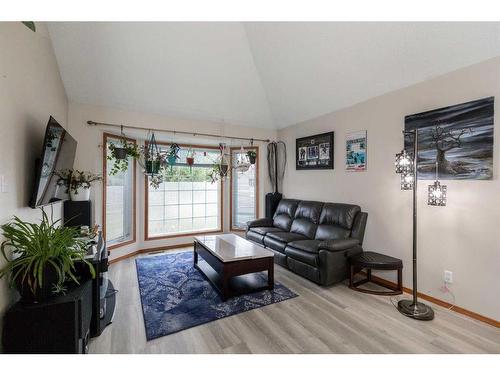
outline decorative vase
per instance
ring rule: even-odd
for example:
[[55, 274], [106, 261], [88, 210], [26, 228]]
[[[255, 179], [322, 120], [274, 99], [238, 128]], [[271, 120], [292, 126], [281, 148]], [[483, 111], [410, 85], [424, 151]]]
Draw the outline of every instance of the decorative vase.
[[146, 174], [150, 175], [154, 175], [159, 173], [160, 167], [160, 161], [158, 160], [149, 160], [145, 162]]
[[72, 201], [89, 201], [90, 199], [90, 187], [83, 186], [79, 186], [76, 190], [71, 190], [70, 193], [70, 197]]
[[113, 155], [115, 159], [119, 160], [123, 160], [127, 159], [127, 150], [124, 148], [115, 148], [113, 151]]
[[248, 157], [250, 164], [254, 165], [256, 162], [256, 157], [257, 156], [248, 154]]

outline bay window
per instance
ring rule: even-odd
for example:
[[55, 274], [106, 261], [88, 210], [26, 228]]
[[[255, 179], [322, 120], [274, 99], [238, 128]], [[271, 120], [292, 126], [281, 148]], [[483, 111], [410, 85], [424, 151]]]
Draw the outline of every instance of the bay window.
[[[150, 178], [146, 176], [145, 183], [146, 201], [145, 234], [146, 240], [222, 231], [222, 186], [220, 180], [212, 183], [209, 177], [213, 163], [217, 158], [219, 154], [218, 148], [214, 147], [181, 145], [178, 162], [173, 166], [168, 166], [163, 177], [163, 181], [157, 189], [150, 185]], [[189, 153], [194, 153], [194, 164], [190, 167], [185, 160]], [[169, 144], [159, 144], [160, 151], [168, 151]]]

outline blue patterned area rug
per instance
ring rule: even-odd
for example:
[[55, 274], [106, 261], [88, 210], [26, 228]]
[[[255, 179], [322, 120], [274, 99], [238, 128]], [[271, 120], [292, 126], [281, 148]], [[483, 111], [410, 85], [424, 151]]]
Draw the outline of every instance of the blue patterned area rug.
[[[230, 298], [225, 303], [211, 285], [193, 265], [193, 251], [170, 254], [142, 257], [136, 259], [137, 272], [147, 340], [150, 340], [222, 318], [289, 299], [298, 295], [276, 281], [273, 291], [266, 290]], [[264, 280], [267, 280], [267, 274], [256, 274]]]

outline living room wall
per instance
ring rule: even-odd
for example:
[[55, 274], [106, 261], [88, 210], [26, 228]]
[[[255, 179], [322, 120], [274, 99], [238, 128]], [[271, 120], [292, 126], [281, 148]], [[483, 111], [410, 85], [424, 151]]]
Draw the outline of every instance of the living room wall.
[[[284, 196], [294, 198], [359, 204], [369, 214], [364, 249], [380, 252], [404, 259], [404, 285], [411, 288], [412, 250], [412, 193], [399, 190], [399, 176], [394, 173], [394, 155], [403, 148], [404, 116], [495, 95], [495, 128], [499, 124], [500, 76], [500, 57], [490, 60], [429, 80], [281, 130], [277, 136], [287, 143], [289, 161], [284, 181]], [[500, 321], [500, 299], [493, 297], [500, 295], [500, 285], [497, 274], [500, 261], [500, 249], [497, 232], [500, 219], [500, 203], [499, 158], [500, 146], [499, 131], [494, 132], [494, 179], [487, 181], [471, 180], [443, 182], [448, 186], [448, 202], [446, 207], [434, 207], [426, 205], [428, 180], [419, 183], [418, 231], [419, 291], [445, 301], [453, 302], [452, 296], [441, 291], [444, 270], [453, 271], [453, 283], [450, 288], [456, 296], [455, 305]], [[296, 171], [295, 166], [295, 139], [328, 131], [335, 131], [334, 152], [335, 170]], [[348, 132], [367, 129], [367, 170], [363, 172], [345, 172], [345, 137]], [[384, 273], [382, 277], [393, 280], [392, 275]]]
[[[104, 131], [110, 133], [119, 135], [121, 129], [110, 127], [92, 127], [87, 125], [87, 120], [138, 126], [146, 128], [173, 129], [180, 131], [217, 134], [252, 138], [275, 139], [278, 131], [238, 126], [228, 124], [175, 118], [150, 114], [134, 111], [69, 102], [69, 131], [78, 142], [77, 154], [75, 162], [75, 169], [85, 170], [102, 173], [102, 135]], [[136, 185], [137, 194], [136, 199], [136, 243], [111, 250], [110, 259], [115, 259], [142, 249], [147, 249], [181, 244], [192, 243], [193, 238], [188, 236], [156, 240], [144, 241], [144, 175], [138, 165]], [[211, 138], [165, 134], [157, 132], [155, 135], [158, 141], [203, 145], [216, 145], [223, 140], [229, 147], [241, 147], [241, 142], [237, 140]], [[267, 169], [267, 143], [255, 142], [254, 146], [259, 146], [259, 213], [264, 216], [264, 195], [271, 190]], [[98, 185], [93, 188], [91, 199], [93, 203], [93, 215], [95, 223], [102, 224], [102, 186]], [[229, 205], [228, 194], [224, 194], [223, 206], [224, 230], [229, 231]], [[146, 131], [126, 130], [126, 135], [143, 142], [146, 137]], [[229, 184], [227, 180], [223, 188], [227, 192], [229, 188]], [[244, 142], [244, 146], [248, 146], [248, 142]]]
[[[4, 175], [8, 191], [0, 194], [0, 224], [6, 223], [14, 214], [25, 220], [36, 221], [41, 218], [40, 210], [27, 207], [32, 187], [35, 157], [40, 156], [46, 124], [50, 115], [54, 116], [61, 125], [65, 126], [67, 122], [67, 97], [59, 73], [58, 67], [46, 27], [37, 21], [35, 33], [19, 22], [1, 22], [0, 27], [0, 115], [0, 148], [2, 152], [0, 159], [0, 175]], [[0, 320], [13, 297], [12, 292], [8, 287], [6, 278], [0, 281]], [[61, 216], [61, 204], [53, 206], [55, 220]], [[0, 268], [4, 265], [3, 256], [0, 260]]]

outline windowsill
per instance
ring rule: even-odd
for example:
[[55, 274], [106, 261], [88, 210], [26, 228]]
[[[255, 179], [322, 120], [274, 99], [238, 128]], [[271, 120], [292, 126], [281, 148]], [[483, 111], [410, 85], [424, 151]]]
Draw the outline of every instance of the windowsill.
[[133, 244], [136, 242], [135, 238], [132, 239], [124, 242], [114, 243], [113, 245], [107, 246], [107, 250], [112, 250], [123, 247], [129, 245]]
[[175, 234], [162, 236], [157, 236], [151, 237], [147, 236], [145, 237], [145, 241], [152, 241], [166, 239], [170, 239], [182, 237], [194, 236], [208, 234], [219, 234], [223, 233], [223, 229], [218, 229], [214, 230], [206, 231], [195, 232], [191, 232]]

